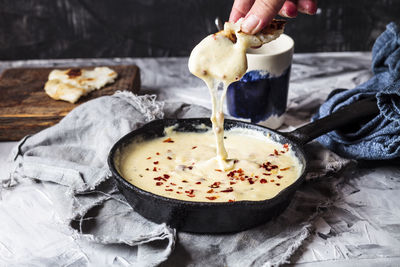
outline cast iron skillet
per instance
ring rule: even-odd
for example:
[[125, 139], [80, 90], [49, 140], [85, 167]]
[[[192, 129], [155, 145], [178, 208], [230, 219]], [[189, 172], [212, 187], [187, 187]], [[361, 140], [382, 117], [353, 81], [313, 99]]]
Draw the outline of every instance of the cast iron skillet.
[[264, 223], [282, 212], [289, 204], [295, 192], [303, 181], [307, 167], [307, 162], [303, 147], [306, 143], [323, 134], [357, 121], [366, 117], [378, 114], [378, 110], [375, 99], [364, 99], [350, 105], [326, 117], [306, 125], [289, 133], [282, 133], [261, 126], [234, 120], [225, 120], [224, 129], [241, 127], [263, 132], [265, 135], [270, 134], [274, 141], [281, 143], [288, 143], [303, 166], [302, 173], [294, 183], [280, 192], [274, 198], [262, 201], [214, 202], [194, 202], [172, 199], [153, 194], [138, 188], [126, 181], [120, 174], [114, 161], [115, 157], [125, 145], [129, 144], [136, 138], [148, 139], [163, 136], [164, 128], [173, 125], [177, 125], [176, 131], [200, 131], [196, 125], [204, 124], [210, 126], [211, 124], [209, 118], [180, 119], [166, 119], [153, 121], [136, 130], [129, 133], [123, 137], [112, 147], [108, 159], [108, 164], [120, 190], [130, 204], [139, 214], [156, 223], [165, 223], [181, 231], [199, 233], [221, 233], [241, 231]]

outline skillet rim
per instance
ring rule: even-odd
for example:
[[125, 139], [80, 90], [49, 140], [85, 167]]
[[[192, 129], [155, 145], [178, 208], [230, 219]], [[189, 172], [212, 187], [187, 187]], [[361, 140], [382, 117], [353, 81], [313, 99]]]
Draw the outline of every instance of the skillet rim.
[[203, 121], [209, 123], [209, 118], [203, 117], [197, 117], [195, 118], [171, 119], [170, 118], [153, 120], [130, 132], [121, 137], [112, 147], [108, 155], [107, 162], [113, 177], [119, 182], [126, 186], [129, 190], [135, 192], [140, 197], [144, 196], [151, 197], [159, 201], [162, 201], [171, 204], [183, 206], [190, 206], [191, 208], [195, 208], [214, 207], [212, 208], [225, 207], [234, 208], [238, 206], [244, 206], [256, 208], [260, 206], [269, 205], [273, 205], [275, 201], [279, 203], [279, 199], [284, 198], [293, 191], [295, 192], [302, 183], [308, 168], [308, 161], [305, 153], [303, 147], [284, 133], [274, 130], [264, 126], [238, 120], [229, 119], [225, 119], [224, 126], [226, 122], [232, 123], [236, 123], [248, 125], [254, 128], [259, 128], [271, 132], [288, 140], [297, 147], [304, 159], [304, 167], [301, 174], [299, 176], [293, 183], [279, 192], [273, 198], [257, 201], [249, 200], [245, 200], [230, 202], [214, 202], [192, 201], [182, 200], [161, 196], [142, 189], [130, 183], [120, 175], [115, 166], [114, 158], [116, 152], [122, 145], [139, 131], [147, 130], [145, 128], [162, 121], [167, 123], [168, 121], [177, 123], [185, 121], [192, 121], [196, 122]]

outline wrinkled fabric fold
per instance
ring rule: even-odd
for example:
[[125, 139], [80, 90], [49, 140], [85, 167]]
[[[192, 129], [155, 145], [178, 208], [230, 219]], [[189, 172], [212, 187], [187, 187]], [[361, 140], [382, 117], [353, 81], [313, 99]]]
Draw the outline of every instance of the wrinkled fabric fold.
[[368, 81], [351, 90], [334, 90], [329, 96], [325, 103], [322, 104], [318, 112], [312, 119], [315, 120], [327, 116], [341, 108], [359, 100], [369, 97], [376, 97], [380, 114], [359, 126], [358, 129], [351, 132], [345, 132], [333, 131], [318, 138], [319, 142], [339, 155], [348, 158], [354, 159], [377, 160], [400, 158], [400, 29], [395, 23], [391, 23], [386, 26], [386, 31], [379, 36], [374, 45], [372, 51], [372, 69], [374, 76]]
[[[57, 124], [34, 135], [24, 138], [14, 150], [11, 156], [15, 161], [17, 165], [13, 178], [18, 179], [29, 178], [42, 182], [57, 207], [57, 211], [65, 223], [74, 229], [80, 238], [84, 238], [96, 243], [114, 245], [127, 245], [142, 252], [134, 255], [127, 261], [142, 266], [155, 266], [166, 260], [173, 249], [175, 242], [175, 230], [164, 224], [155, 224], [135, 213], [120, 193], [111, 179], [107, 163], [107, 157], [112, 145], [125, 134], [152, 120], [163, 117], [164, 103], [156, 101], [154, 95], [136, 96], [127, 92], [120, 92], [112, 96], [101, 97], [81, 105], [76, 108]], [[54, 259], [42, 260], [41, 264], [47, 266]], [[59, 262], [60, 266], [68, 262]], [[160, 246], [159, 241], [165, 241]]]

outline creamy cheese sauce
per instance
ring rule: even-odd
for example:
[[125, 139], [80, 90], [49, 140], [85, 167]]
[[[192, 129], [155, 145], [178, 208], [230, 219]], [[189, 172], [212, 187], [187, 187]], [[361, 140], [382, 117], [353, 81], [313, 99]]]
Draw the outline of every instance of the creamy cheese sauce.
[[121, 175], [132, 184], [144, 190], [166, 197], [190, 201], [213, 202], [224, 202], [246, 200], [258, 201], [272, 198], [285, 188], [293, 183], [299, 176], [302, 170], [300, 162], [293, 154], [289, 145], [276, 143], [268, 137], [257, 131], [237, 128], [225, 132], [225, 146], [227, 151], [232, 159], [232, 169], [227, 171], [221, 169], [218, 161], [215, 157], [215, 151], [216, 147], [211, 129], [204, 133], [186, 132], [178, 132], [168, 129], [165, 136], [147, 141], [139, 140], [123, 148], [116, 158], [116, 165]]

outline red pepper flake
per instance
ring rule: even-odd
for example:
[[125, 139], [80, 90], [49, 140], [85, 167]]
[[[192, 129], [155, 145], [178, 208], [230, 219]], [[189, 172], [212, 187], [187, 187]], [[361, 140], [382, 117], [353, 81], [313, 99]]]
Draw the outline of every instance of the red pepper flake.
[[166, 143], [174, 143], [174, 141], [170, 138], [165, 139], [163, 142]]
[[219, 188], [219, 187], [221, 183], [219, 182], [215, 182], [209, 187], [214, 188]]
[[284, 154], [286, 152], [282, 150], [283, 151], [279, 151]]
[[274, 153], [277, 157], [279, 154], [279, 152], [275, 149], [274, 148]]
[[193, 194], [189, 194], [186, 196], [191, 197], [195, 197], [195, 195]]
[[255, 176], [255, 178], [259, 178], [259, 176]]
[[280, 186], [280, 183], [276, 183], [277, 186]]
[[151, 157], [148, 157], [147, 160], [151, 159]]
[[156, 155], [160, 155], [160, 153], [158, 152], [156, 152]]
[[228, 202], [235, 202], [235, 200], [229, 199]]
[[168, 156], [167, 158], [168, 160], [172, 160], [172, 157]]
[[274, 179], [273, 179], [271, 180], [270, 181], [270, 182], [274, 182]]
[[156, 165], [159, 164], [159, 161], [156, 161], [152, 163]]
[[268, 173], [263, 173], [263, 175], [270, 176], [272, 174]]
[[206, 192], [208, 193], [213, 193], [214, 191], [215, 190], [211, 189]]
[[283, 178], [283, 176], [279, 175], [276, 177], [279, 179]]
[[231, 180], [230, 185], [236, 184], [236, 182], [232, 182]]
[[167, 180], [161, 177], [156, 177], [152, 179], [155, 179], [153, 180], [163, 181], [167, 181]]
[[164, 183], [162, 182], [157, 182], [156, 185], [158, 186], [160, 186]]
[[269, 156], [275, 156], [275, 154], [269, 154]]
[[233, 192], [233, 188], [231, 187], [228, 188], [224, 190], [219, 191], [222, 192], [224, 192], [228, 193], [229, 192]]
[[201, 182], [196, 182], [196, 184], [201, 184]]
[[174, 183], [170, 183], [171, 185], [176, 186], [176, 184]]
[[286, 150], [287, 151], [289, 151], [289, 144], [285, 143], [283, 146]]
[[287, 168], [280, 169], [280, 171], [285, 171], [290, 169], [290, 167], [285, 167]]
[[167, 179], [170, 178], [170, 175], [166, 174], [164, 174], [163, 177]]
[[253, 178], [249, 178], [248, 180], [250, 184], [254, 184]]
[[240, 180], [243, 181], [246, 179], [244, 177], [240, 177]]
[[218, 198], [216, 196], [213, 196], [209, 197], [205, 197], [210, 200], [214, 200]]
[[188, 183], [188, 181], [186, 180], [182, 180], [183, 183]]
[[157, 170], [156, 166], [155, 168], [154, 166], [153, 171], [156, 172]]
[[239, 162], [240, 161], [236, 159], [232, 162], [235, 164]]
[[263, 184], [267, 183], [267, 180], [266, 179], [262, 179], [261, 178], [260, 183]]
[[194, 190], [192, 189], [184, 192], [188, 194], [193, 194], [194, 192]]
[[178, 194], [182, 194], [182, 192], [177, 191], [176, 193]]
[[194, 169], [193, 168], [193, 166], [188, 166], [187, 168], [190, 170]]
[[149, 171], [149, 168], [144, 169], [147, 171]]
[[198, 146], [193, 146], [192, 149], [196, 149], [197, 147]]
[[221, 169], [215, 169], [215, 171], [219, 172], [223, 172], [222, 171]]
[[271, 169], [271, 163], [269, 162], [267, 162], [262, 164], [261, 163], [260, 168], [263, 168], [267, 170], [268, 171], [272, 170]]
[[234, 178], [235, 174], [238, 174], [238, 176], [243, 176], [244, 174], [243, 175], [243, 171], [241, 168], [237, 170], [234, 170], [228, 173], [227, 176], [227, 177], [231, 177]]
[[272, 169], [276, 169], [280, 167], [276, 165], [272, 165], [271, 167]]
[[165, 189], [165, 191], [173, 191], [173, 189]]

